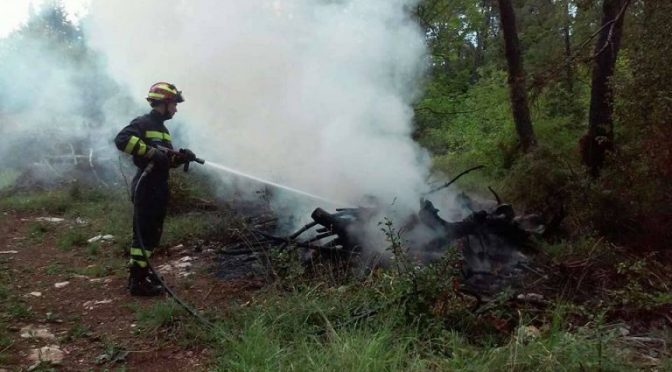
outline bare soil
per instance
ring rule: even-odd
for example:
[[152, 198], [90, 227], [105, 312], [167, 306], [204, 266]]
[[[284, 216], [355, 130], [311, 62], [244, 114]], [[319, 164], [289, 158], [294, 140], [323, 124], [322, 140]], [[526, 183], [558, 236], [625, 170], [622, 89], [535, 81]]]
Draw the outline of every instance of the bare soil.
[[[32, 349], [55, 344], [64, 352], [64, 359], [57, 369], [70, 371], [113, 370], [118, 368], [141, 371], [203, 371], [212, 365], [215, 352], [204, 343], [185, 343], [169, 331], [156, 330], [141, 332], [135, 314], [137, 308], [145, 308], [163, 300], [167, 297], [143, 298], [131, 297], [126, 290], [127, 278], [123, 270], [111, 270], [108, 276], [97, 278], [72, 274], [71, 268], [85, 268], [93, 264], [106, 264], [97, 261], [81, 247], [67, 251], [57, 248], [52, 232], [48, 232], [37, 241], [29, 236], [28, 226], [37, 216], [5, 211], [0, 217], [0, 251], [19, 251], [0, 254], [10, 275], [9, 287], [13, 296], [30, 309], [30, 316], [11, 320], [8, 327], [12, 342], [4, 352], [9, 358], [5, 365], [0, 364], [0, 369], [24, 370], [35, 364], [28, 359]], [[198, 309], [207, 309], [210, 313], [225, 316], [227, 303], [235, 299], [245, 299], [253, 289], [261, 287], [261, 283], [255, 279], [222, 280], [209, 273], [214, 253], [203, 253], [195, 256], [191, 270], [194, 274], [188, 278], [166, 273], [165, 278], [181, 297]], [[54, 335], [54, 339], [22, 338], [20, 330], [29, 325], [46, 328]], [[180, 253], [169, 250], [152, 258], [155, 267], [180, 258]], [[112, 357], [126, 355], [118, 361], [104, 360], [105, 355]], [[69, 285], [56, 289], [55, 283], [69, 281]], [[68, 221], [55, 225], [53, 229], [66, 228]], [[116, 257], [117, 263], [125, 261], [125, 257]], [[40, 292], [42, 296], [31, 295], [31, 292]], [[109, 254], [100, 261], [110, 260]]]

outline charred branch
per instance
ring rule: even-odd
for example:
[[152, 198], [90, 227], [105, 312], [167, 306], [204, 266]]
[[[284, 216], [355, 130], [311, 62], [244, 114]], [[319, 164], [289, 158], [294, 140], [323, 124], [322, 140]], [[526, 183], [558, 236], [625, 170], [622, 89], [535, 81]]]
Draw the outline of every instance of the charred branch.
[[481, 169], [485, 167], [484, 165], [480, 165], [473, 167], [462, 172], [448, 182], [438, 187], [431, 190], [423, 195], [423, 196], [427, 196], [442, 189], [449, 187], [451, 185], [464, 175], [471, 172], [475, 170]]

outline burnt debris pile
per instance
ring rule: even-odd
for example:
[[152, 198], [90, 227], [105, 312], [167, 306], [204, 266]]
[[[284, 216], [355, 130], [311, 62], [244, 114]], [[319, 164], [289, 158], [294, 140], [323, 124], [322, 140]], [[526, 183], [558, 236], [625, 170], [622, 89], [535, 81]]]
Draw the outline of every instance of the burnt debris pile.
[[[427, 264], [439, 259], [450, 249], [457, 249], [460, 253], [464, 283], [472, 289], [480, 293], [491, 293], [505, 286], [514, 284], [525, 270], [535, 270], [529, 266], [528, 254], [533, 251], [532, 236], [543, 232], [544, 227], [537, 215], [517, 215], [510, 204], [499, 203], [492, 207], [471, 211], [467, 217], [459, 221], [449, 222], [439, 216], [439, 211], [430, 200], [421, 200], [420, 210], [406, 219], [399, 227], [400, 242], [411, 257], [420, 264]], [[297, 251], [304, 264], [320, 260], [344, 260], [361, 265], [382, 264], [390, 253], [384, 250], [386, 242], [382, 239], [372, 238], [372, 229], [381, 236], [379, 223], [385, 216], [385, 210], [375, 207], [337, 209], [334, 214], [317, 207], [311, 214], [312, 221], [290, 234], [282, 236], [275, 235], [278, 220], [270, 216], [251, 218], [248, 231], [240, 234], [239, 240], [222, 248], [221, 253], [233, 260], [241, 260], [230, 256], [253, 256], [244, 259], [249, 260], [261, 257], [268, 257], [269, 248]], [[460, 198], [465, 201], [466, 196], [461, 193]], [[478, 204], [468, 200], [472, 206]]]

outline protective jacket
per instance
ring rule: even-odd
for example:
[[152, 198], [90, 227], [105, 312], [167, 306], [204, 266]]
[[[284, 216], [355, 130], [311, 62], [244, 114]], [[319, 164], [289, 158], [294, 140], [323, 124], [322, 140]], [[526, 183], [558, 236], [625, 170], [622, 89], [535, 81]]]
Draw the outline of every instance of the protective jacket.
[[[146, 167], [150, 160], [144, 157], [148, 150], [148, 146], [152, 147], [161, 146], [172, 149], [172, 145], [170, 133], [164, 124], [165, 119], [162, 114], [152, 109], [151, 112], [135, 119], [118, 133], [115, 139], [115, 143], [118, 149], [132, 155], [134, 164], [142, 171]], [[161, 175], [167, 179], [168, 175], [168, 169], [154, 169], [152, 173]]]
[[[149, 257], [160, 240], [169, 197], [168, 179], [169, 175], [169, 168], [155, 167], [143, 180], [140, 187], [136, 187], [140, 176], [151, 160], [144, 157], [150, 147], [162, 146], [172, 150], [171, 136], [164, 124], [165, 119], [161, 113], [153, 110], [148, 114], [141, 116], [133, 120], [116, 135], [115, 142], [118, 149], [133, 156], [133, 162], [139, 168], [130, 187], [134, 205], [134, 221], [138, 220], [139, 232], [133, 229], [133, 244], [130, 251], [131, 257], [130, 264], [144, 269], [147, 265], [145, 254]], [[144, 254], [141, 248], [144, 244], [145, 250]], [[139, 238], [141, 238], [143, 244], [140, 244]]]

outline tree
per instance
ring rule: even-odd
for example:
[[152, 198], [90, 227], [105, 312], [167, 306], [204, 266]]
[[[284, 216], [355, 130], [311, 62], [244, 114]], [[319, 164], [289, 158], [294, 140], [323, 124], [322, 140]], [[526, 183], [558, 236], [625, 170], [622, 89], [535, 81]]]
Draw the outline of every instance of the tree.
[[600, 32], [595, 47], [594, 59], [592, 69], [592, 76], [589, 115], [589, 127], [587, 132], [581, 140], [580, 145], [583, 163], [589, 168], [590, 174], [594, 177], [598, 176], [603, 165], [607, 153], [613, 150], [613, 90], [609, 82], [614, 72], [622, 35], [624, 14], [631, 0], [603, 0], [603, 14]]
[[471, 83], [475, 82], [478, 78], [478, 68], [484, 64], [484, 57], [488, 44], [488, 36], [490, 32], [492, 19], [492, 5], [491, 0], [481, 0], [480, 9], [483, 15], [483, 21], [481, 27], [476, 30], [476, 41], [474, 63], [472, 70]]
[[508, 80], [512, 112], [514, 119], [516, 129], [523, 152], [527, 152], [536, 147], [536, 139], [531, 122], [528, 104], [526, 84], [520, 45], [517, 33], [515, 14], [512, 5], [511, 0], [498, 0], [500, 13], [500, 19], [505, 47], [505, 53], [508, 69]]
[[570, 62], [572, 58], [571, 37], [571, 17], [569, 5], [569, 0], [563, 0], [563, 25], [562, 29], [564, 45], [565, 69], [565, 77], [566, 87], [569, 93], [573, 93], [573, 70], [572, 65]]

